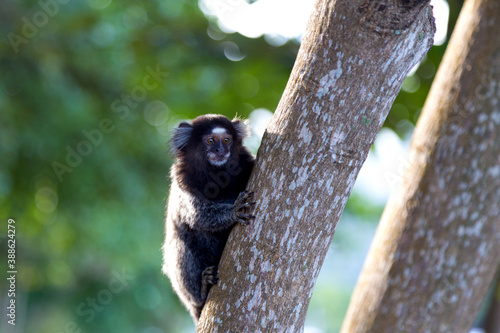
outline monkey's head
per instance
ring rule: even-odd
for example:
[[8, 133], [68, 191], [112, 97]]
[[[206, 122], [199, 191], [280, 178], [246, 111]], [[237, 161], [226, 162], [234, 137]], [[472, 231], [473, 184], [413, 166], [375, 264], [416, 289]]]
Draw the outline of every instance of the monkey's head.
[[175, 130], [171, 141], [172, 149], [176, 157], [181, 158], [189, 154], [194, 163], [202, 163], [206, 161], [211, 165], [215, 167], [223, 167], [229, 160], [238, 158], [238, 153], [242, 145], [242, 141], [248, 134], [248, 129], [245, 123], [236, 118], [230, 121], [226, 116], [210, 114], [197, 117], [189, 123], [183, 121]]

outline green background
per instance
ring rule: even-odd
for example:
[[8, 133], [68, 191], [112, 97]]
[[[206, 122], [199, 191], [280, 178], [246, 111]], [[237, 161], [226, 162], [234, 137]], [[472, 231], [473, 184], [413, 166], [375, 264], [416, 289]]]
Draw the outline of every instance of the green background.
[[[2, 2], [0, 17], [0, 214], [2, 220], [0, 235], [2, 253], [7, 253], [7, 218], [16, 220], [16, 267], [18, 271], [16, 285], [16, 327], [6, 325], [4, 315], [0, 328], [6, 332], [131, 332], [152, 333], [193, 331], [191, 319], [171, 290], [168, 279], [161, 274], [161, 247], [164, 230], [164, 208], [169, 186], [168, 171], [172, 162], [167, 145], [171, 129], [182, 119], [190, 119], [205, 113], [219, 113], [232, 117], [236, 114], [246, 117], [256, 108], [275, 109], [288, 79], [299, 45], [298, 41], [290, 41], [279, 47], [270, 46], [264, 38], [250, 39], [240, 35], [222, 33], [215, 22], [205, 17], [195, 1], [70, 1], [66, 3], [6, 0]], [[368, 203], [362, 193], [353, 193], [334, 239], [333, 254], [327, 260], [314, 293], [307, 320], [311, 332], [336, 332], [341, 324], [357, 274], [337, 276], [343, 269], [330, 260], [332, 256], [344, 256], [361, 264], [383, 207]], [[433, 48], [415, 74], [407, 80], [385, 123], [401, 137], [408, 136], [408, 122], [415, 123], [447, 43]], [[245, 56], [241, 61], [231, 61], [223, 53], [233, 42]], [[462, 4], [450, 2], [450, 32]], [[8, 286], [4, 277], [0, 283], [3, 303]], [[7, 271], [6, 257], [0, 265], [3, 274]], [[353, 234], [362, 235], [363, 245]]]

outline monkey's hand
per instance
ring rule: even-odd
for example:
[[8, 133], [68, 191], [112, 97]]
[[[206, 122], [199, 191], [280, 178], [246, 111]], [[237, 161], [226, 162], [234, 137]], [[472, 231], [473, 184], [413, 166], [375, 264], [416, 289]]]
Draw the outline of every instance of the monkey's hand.
[[242, 191], [238, 196], [234, 204], [235, 210], [235, 221], [242, 224], [246, 225], [251, 224], [249, 220], [255, 218], [255, 216], [248, 213], [248, 212], [256, 203], [253, 199], [254, 192]]

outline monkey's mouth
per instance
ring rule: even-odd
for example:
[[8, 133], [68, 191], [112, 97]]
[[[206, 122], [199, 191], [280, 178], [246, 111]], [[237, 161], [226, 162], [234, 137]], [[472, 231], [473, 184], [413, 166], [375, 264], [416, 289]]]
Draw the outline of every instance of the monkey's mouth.
[[227, 161], [229, 157], [230, 153], [224, 154], [208, 153], [208, 159], [210, 163], [211, 164], [215, 166], [220, 166], [224, 165]]

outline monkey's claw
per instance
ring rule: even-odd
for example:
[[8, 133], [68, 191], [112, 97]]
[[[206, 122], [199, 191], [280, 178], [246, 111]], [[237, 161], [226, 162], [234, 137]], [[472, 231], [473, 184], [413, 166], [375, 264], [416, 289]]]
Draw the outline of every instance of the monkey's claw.
[[239, 223], [247, 225], [251, 222], [248, 220], [255, 218], [255, 216], [248, 213], [248, 211], [257, 203], [253, 200], [254, 192], [248, 191], [242, 191], [238, 196], [235, 202], [235, 221]]
[[218, 267], [216, 266], [208, 266], [202, 273], [202, 284], [215, 285], [216, 285], [219, 280], [218, 275]]
[[239, 210], [243, 209], [250, 208], [256, 204], [257, 203], [251, 200], [253, 200], [254, 192], [248, 191], [242, 191], [238, 196], [235, 202], [236, 209]]
[[236, 216], [236, 220], [237, 222], [245, 225], [249, 225], [250, 223], [249, 219], [254, 219], [255, 217], [254, 215], [246, 214], [239, 212], [238, 212]]

